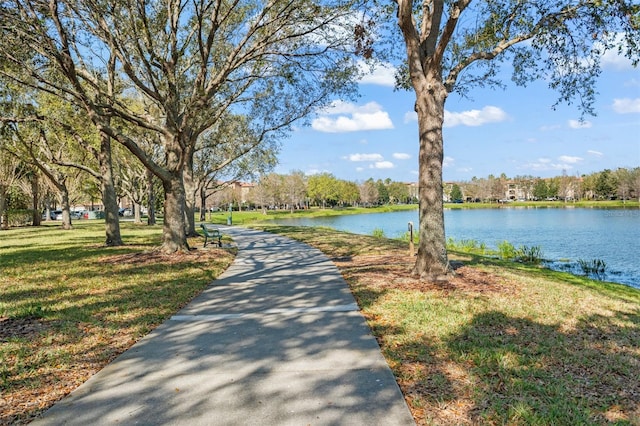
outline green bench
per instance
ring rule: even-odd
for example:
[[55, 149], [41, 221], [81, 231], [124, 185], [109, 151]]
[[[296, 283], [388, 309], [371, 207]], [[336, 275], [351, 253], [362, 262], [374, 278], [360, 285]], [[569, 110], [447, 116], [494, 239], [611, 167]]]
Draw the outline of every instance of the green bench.
[[215, 240], [217, 239], [218, 246], [222, 248], [222, 243], [221, 241], [222, 235], [218, 229], [214, 225], [202, 223], [201, 227], [203, 230], [205, 238], [204, 245], [203, 247], [206, 247], [208, 239]]

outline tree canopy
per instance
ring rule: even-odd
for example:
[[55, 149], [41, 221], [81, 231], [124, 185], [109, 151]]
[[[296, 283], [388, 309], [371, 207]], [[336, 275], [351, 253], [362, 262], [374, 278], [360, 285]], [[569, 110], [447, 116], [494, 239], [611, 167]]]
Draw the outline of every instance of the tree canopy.
[[[190, 168], [199, 137], [231, 112], [249, 117], [248, 125], [256, 146], [268, 138], [284, 136], [293, 124], [337, 97], [349, 97], [355, 90], [354, 74], [358, 71], [353, 61], [355, 13], [359, 6], [356, 1], [258, 1], [229, 2], [225, 0], [93, 1], [7, 0], [0, 9], [0, 60], [0, 77], [53, 94], [84, 109], [105, 140], [114, 139], [123, 145], [163, 182], [165, 194], [164, 251], [186, 249], [184, 214], [186, 199], [183, 176]], [[122, 123], [127, 123], [157, 136], [165, 154], [161, 162], [145, 151]]]
[[522, 86], [534, 80], [545, 80], [558, 94], [558, 102], [576, 104], [584, 114], [594, 114], [593, 103], [596, 95], [594, 83], [599, 75], [603, 53], [611, 51], [629, 58], [635, 66], [640, 59], [640, 5], [633, 1], [617, 0], [573, 0], [535, 1], [505, 0], [471, 1], [397, 0], [394, 16], [383, 6], [387, 19], [379, 21], [397, 25], [401, 31], [388, 31], [398, 36], [406, 54], [398, 81], [400, 86], [413, 90], [416, 97], [415, 107], [418, 117], [420, 151], [419, 156], [420, 241], [414, 273], [428, 278], [442, 278], [451, 272], [447, 257], [442, 198], [443, 128], [445, 103], [451, 92], [466, 95], [472, 86], [501, 87], [502, 83], [500, 71], [501, 64], [511, 64], [513, 82]]

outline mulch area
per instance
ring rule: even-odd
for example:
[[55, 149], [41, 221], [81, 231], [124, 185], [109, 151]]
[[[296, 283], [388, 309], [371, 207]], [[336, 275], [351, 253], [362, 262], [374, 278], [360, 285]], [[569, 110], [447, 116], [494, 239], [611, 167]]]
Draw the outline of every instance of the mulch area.
[[455, 273], [448, 281], [425, 281], [411, 274], [411, 270], [416, 260], [400, 253], [390, 255], [367, 255], [332, 259], [348, 280], [351, 277], [357, 278], [357, 282], [364, 282], [374, 287], [383, 286], [388, 289], [449, 292], [500, 293], [513, 292], [514, 288], [510, 286], [505, 286], [505, 278], [473, 267], [465, 266], [457, 262], [453, 262]]
[[16, 337], [29, 339], [35, 336], [49, 328], [49, 325], [40, 319], [32, 317], [14, 319], [5, 317], [0, 317], [0, 342], [5, 342], [12, 338]]

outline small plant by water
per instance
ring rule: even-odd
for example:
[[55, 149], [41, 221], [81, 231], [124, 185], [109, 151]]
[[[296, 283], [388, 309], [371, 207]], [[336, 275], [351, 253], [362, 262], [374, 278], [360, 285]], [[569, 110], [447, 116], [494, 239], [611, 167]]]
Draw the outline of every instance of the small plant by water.
[[539, 264], [542, 262], [543, 258], [542, 250], [540, 246], [530, 246], [522, 245], [517, 248], [511, 243], [507, 241], [503, 241], [498, 244], [498, 255], [501, 260], [510, 260], [524, 263]]
[[464, 239], [457, 241], [450, 237], [447, 241], [447, 247], [452, 250], [463, 252], [483, 255], [487, 252], [487, 248], [485, 243], [472, 239]]
[[583, 259], [579, 259], [578, 264], [583, 272], [585, 276], [591, 275], [595, 276], [599, 278], [603, 277], [606, 271], [606, 264], [604, 260], [598, 259], [593, 259], [589, 261]]
[[518, 248], [516, 256], [516, 260], [523, 263], [538, 264], [542, 263], [543, 257], [542, 251], [540, 246], [530, 246], [523, 245]]
[[517, 250], [514, 245], [509, 242], [505, 240], [498, 244], [498, 255], [500, 259], [505, 260], [511, 260], [515, 259], [517, 254]]
[[[402, 241], [407, 243], [410, 241], [411, 237], [411, 233], [408, 231], [406, 231], [398, 236], [398, 239]], [[413, 239], [414, 241], [412, 242], [416, 243], [419, 241], [418, 234], [414, 232]]]
[[372, 236], [378, 238], [385, 238], [385, 234], [383, 229], [379, 228], [374, 228], [372, 232]]

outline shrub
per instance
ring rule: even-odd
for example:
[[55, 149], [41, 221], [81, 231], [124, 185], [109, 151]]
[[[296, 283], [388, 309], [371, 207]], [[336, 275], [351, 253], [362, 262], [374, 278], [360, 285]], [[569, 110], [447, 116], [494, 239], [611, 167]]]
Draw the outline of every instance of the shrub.
[[380, 228], [374, 228], [372, 232], [372, 236], [378, 238], [384, 238], [385, 236], [384, 230]]
[[590, 261], [579, 259], [578, 263], [584, 274], [585, 275], [594, 275], [600, 277], [605, 274], [606, 268], [606, 264], [603, 260], [599, 259], [594, 259]]
[[12, 227], [16, 227], [28, 225], [32, 223], [34, 214], [33, 210], [25, 209], [19, 210], [8, 210], [9, 226]]
[[540, 246], [530, 246], [532, 247], [524, 246], [520, 246], [517, 251], [516, 256], [516, 260], [521, 262], [526, 263], [538, 264], [542, 262], [542, 251]]
[[486, 244], [473, 239], [465, 239], [458, 241], [450, 237], [447, 241], [447, 246], [449, 249], [468, 253], [485, 254], [486, 250]]
[[509, 242], [505, 240], [498, 244], [498, 256], [503, 260], [510, 260], [515, 259], [517, 255], [517, 251], [514, 245]]

